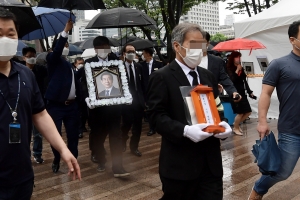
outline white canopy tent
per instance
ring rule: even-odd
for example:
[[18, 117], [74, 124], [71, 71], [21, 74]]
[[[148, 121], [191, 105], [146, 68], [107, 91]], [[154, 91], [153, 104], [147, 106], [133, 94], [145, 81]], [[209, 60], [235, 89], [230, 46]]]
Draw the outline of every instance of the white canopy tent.
[[[274, 59], [287, 55], [292, 49], [292, 47], [289, 41], [288, 30], [289, 25], [296, 21], [300, 20], [300, 14], [299, 10], [300, 6], [300, 0], [282, 0], [268, 9], [252, 17], [236, 23], [234, 24], [235, 30], [235, 38], [245, 38], [259, 41], [266, 46], [266, 49], [252, 51], [251, 55], [249, 55], [249, 51], [241, 51], [242, 55], [242, 62], [253, 62], [254, 74], [263, 74], [257, 58], [266, 58], [269, 63]], [[279, 111], [278, 110], [278, 102], [276, 92], [275, 90], [271, 99], [271, 103], [268, 115], [271, 118], [278, 118]], [[261, 78], [249, 78], [249, 83], [250, 87], [254, 92], [254, 94], [259, 96], [261, 92]], [[252, 100], [250, 103], [253, 110], [252, 116], [257, 116], [257, 103]]]

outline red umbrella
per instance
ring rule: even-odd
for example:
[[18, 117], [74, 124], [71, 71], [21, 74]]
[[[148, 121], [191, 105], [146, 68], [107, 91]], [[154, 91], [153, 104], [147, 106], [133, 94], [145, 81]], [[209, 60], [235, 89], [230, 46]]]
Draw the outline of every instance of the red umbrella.
[[253, 40], [245, 39], [242, 38], [238, 38], [233, 40], [222, 42], [221, 42], [214, 47], [213, 50], [220, 51], [226, 51], [243, 50], [252, 50], [250, 51], [257, 49], [262, 49], [266, 48], [263, 44], [257, 41]]

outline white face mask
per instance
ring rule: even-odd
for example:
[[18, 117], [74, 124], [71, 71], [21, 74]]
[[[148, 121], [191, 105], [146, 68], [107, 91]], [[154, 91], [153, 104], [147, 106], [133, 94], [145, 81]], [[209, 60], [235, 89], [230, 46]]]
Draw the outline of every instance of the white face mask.
[[13, 39], [6, 37], [0, 37], [0, 61], [8, 61], [16, 54], [17, 50], [18, 43], [18, 39]]
[[83, 67], [84, 65], [83, 64], [79, 64], [77, 67], [77, 69], [79, 69]]
[[129, 61], [133, 61], [135, 58], [136, 54], [134, 53], [125, 53], [126, 60], [127, 58]]
[[30, 58], [25, 58], [26, 63], [31, 64], [36, 64], [36, 58], [34, 57]]
[[144, 62], [146, 59], [144, 56], [145, 55], [142, 55], [141, 58]]
[[134, 60], [136, 63], [140, 62], [138, 61], [140, 60], [135, 58]]
[[186, 55], [183, 59], [183, 56], [178, 52], [180, 56], [181, 56], [183, 60], [187, 65], [188, 67], [192, 68], [196, 68], [201, 62], [203, 55], [203, 50], [201, 49], [188, 49], [180, 45], [180, 46], [186, 50]]
[[64, 48], [62, 54], [64, 56], [68, 56], [69, 52], [69, 48], [65, 47]]
[[111, 53], [111, 49], [95, 49], [98, 56], [102, 59], [106, 59], [109, 53]]

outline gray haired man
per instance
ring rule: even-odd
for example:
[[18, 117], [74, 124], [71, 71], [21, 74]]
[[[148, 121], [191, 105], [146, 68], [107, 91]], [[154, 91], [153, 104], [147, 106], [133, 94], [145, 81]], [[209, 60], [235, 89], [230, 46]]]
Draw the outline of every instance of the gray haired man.
[[174, 200], [189, 199], [205, 200], [210, 199], [217, 200], [221, 200], [223, 196], [223, 187], [222, 178], [223, 174], [219, 140], [228, 137], [231, 133], [231, 127], [225, 122], [221, 122], [220, 125], [225, 127], [225, 133], [214, 134], [202, 131], [209, 124], [201, 124], [189, 125], [185, 116], [184, 103], [180, 90], [180, 86], [192, 86], [200, 84], [207, 85], [213, 88], [214, 97], [217, 98], [219, 93], [218, 88], [218, 84], [211, 72], [198, 66], [200, 64], [203, 53], [202, 45], [205, 40], [205, 33], [199, 25], [187, 23], [183, 23], [175, 27], [172, 33], [172, 40], [173, 48], [176, 53], [176, 59], [167, 66], [153, 73], [150, 78], [147, 92], [148, 100], [148, 113], [158, 133], [162, 136], [162, 140], [159, 164], [159, 172], [162, 183], [162, 189], [165, 195], [160, 199], [167, 200]]

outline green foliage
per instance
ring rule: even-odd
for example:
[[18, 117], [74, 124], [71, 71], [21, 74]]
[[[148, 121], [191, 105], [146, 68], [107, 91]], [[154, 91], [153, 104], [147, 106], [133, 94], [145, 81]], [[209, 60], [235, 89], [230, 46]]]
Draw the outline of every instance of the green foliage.
[[227, 0], [228, 7], [226, 7], [226, 9], [235, 11], [234, 12], [234, 14], [243, 14], [247, 13], [250, 18], [253, 14], [257, 14], [265, 9], [267, 9], [273, 5], [279, 2], [279, 0], [242, 0], [244, 1], [238, 0]]
[[210, 40], [214, 42], [221, 42], [227, 40], [227, 37], [224, 35], [220, 33], [216, 33], [218, 34], [213, 35]]

